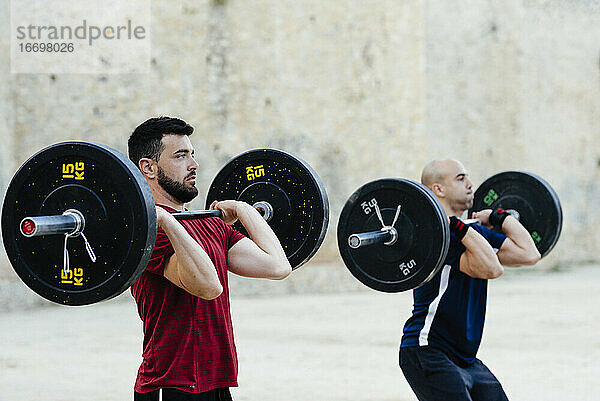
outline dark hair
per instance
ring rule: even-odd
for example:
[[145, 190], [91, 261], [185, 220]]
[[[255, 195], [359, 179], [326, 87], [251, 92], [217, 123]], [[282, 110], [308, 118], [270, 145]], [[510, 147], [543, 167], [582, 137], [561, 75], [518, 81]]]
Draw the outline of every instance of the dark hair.
[[180, 119], [164, 116], [154, 118], [150, 118], [138, 126], [133, 132], [128, 140], [128, 151], [129, 157], [137, 166], [141, 158], [149, 158], [158, 161], [163, 150], [164, 146], [161, 141], [164, 135], [191, 135], [194, 129], [184, 121]]

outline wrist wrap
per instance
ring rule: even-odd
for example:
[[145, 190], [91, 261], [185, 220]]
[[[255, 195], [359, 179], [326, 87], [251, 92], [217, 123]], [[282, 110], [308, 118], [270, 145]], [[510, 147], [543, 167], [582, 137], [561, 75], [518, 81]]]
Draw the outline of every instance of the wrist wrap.
[[498, 208], [492, 212], [489, 217], [489, 221], [492, 226], [499, 227], [501, 228], [504, 221], [510, 214], [506, 211], [504, 209]]
[[454, 216], [451, 216], [450, 219], [450, 225], [449, 223], [450, 232], [454, 233], [458, 238], [460, 240], [462, 240], [466, 234], [469, 228], [469, 225], [465, 224], [463, 221], [458, 218]]

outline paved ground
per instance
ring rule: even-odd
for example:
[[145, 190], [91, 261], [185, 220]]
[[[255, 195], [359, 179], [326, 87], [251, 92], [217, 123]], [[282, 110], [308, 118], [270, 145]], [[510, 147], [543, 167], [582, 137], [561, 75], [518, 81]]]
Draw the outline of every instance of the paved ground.
[[[232, 298], [233, 315], [240, 360], [240, 388], [233, 390], [236, 401], [260, 400], [265, 401], [368, 401], [415, 400], [397, 366], [397, 352], [402, 325], [410, 312], [411, 294], [383, 294], [372, 291], [327, 295], [278, 295], [267, 298]], [[511, 272], [491, 283], [486, 331], [479, 355], [498, 376], [512, 400], [577, 401], [600, 400], [600, 395], [593, 393], [600, 376], [600, 294], [598, 290], [600, 266], [587, 266], [556, 272]], [[127, 293], [117, 299], [92, 306], [76, 308], [52, 307], [0, 313], [0, 401], [44, 400], [49, 401], [90, 399], [106, 401], [129, 400], [141, 352], [141, 325], [130, 297]]]

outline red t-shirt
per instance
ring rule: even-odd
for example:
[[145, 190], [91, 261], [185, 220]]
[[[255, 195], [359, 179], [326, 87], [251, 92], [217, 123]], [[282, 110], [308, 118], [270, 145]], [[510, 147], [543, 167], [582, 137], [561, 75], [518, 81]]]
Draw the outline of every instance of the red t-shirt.
[[144, 332], [142, 361], [134, 388], [136, 392], [144, 393], [163, 387], [175, 388], [192, 393], [206, 392], [215, 388], [237, 386], [238, 364], [231, 319], [227, 270], [227, 251], [244, 236], [217, 217], [179, 221], [190, 235], [203, 247], [214, 264], [223, 288], [222, 294], [214, 300], [204, 300], [192, 295], [170, 282], [163, 274], [167, 260], [174, 252], [169, 239], [163, 230], [159, 228], [153, 253], [146, 269], [130, 289], [136, 301]]

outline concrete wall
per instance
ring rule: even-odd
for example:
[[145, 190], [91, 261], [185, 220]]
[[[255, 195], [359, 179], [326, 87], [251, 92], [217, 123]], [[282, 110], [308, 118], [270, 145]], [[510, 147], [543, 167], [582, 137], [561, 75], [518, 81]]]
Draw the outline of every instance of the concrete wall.
[[510, 0], [502, 3], [474, 1], [463, 1], [459, 7], [448, 3], [428, 2], [426, 14], [427, 138], [431, 155], [451, 154], [463, 160], [472, 171], [474, 182], [480, 182], [492, 173], [512, 169], [531, 171], [546, 178], [558, 193], [562, 202], [564, 217], [563, 233], [555, 250], [542, 262], [548, 264], [598, 258], [596, 250], [600, 244], [599, 215], [589, 209], [600, 203], [600, 36], [600, 2], [528, 1]]
[[[394, 176], [418, 179], [423, 164], [437, 156], [451, 156], [463, 160], [476, 183], [496, 172], [512, 169], [529, 170], [546, 178], [560, 194], [565, 215], [562, 239], [542, 266], [597, 259], [596, 249], [600, 243], [598, 205], [600, 196], [600, 7], [597, 1], [463, 1], [458, 4], [422, 0], [264, 1], [249, 3], [237, 0], [213, 1], [152, 1], [152, 57], [150, 73], [121, 75], [9, 74], [9, 0], [0, 0], [2, 25], [0, 73], [0, 132], [4, 146], [0, 147], [0, 186], [3, 191], [15, 170], [32, 152], [57, 141], [72, 139], [100, 141], [125, 152], [127, 136], [138, 123], [154, 115], [179, 115], [197, 128], [192, 138], [202, 167], [200, 194], [205, 193], [213, 176], [227, 160], [249, 148], [271, 146], [300, 155], [319, 172], [328, 190], [332, 212], [330, 232], [316, 260], [338, 261], [335, 230], [340, 209], [352, 191], [371, 179]], [[4, 263], [0, 275], [13, 277], [12, 269]], [[204, 199], [199, 199], [192, 206], [201, 207]]]

